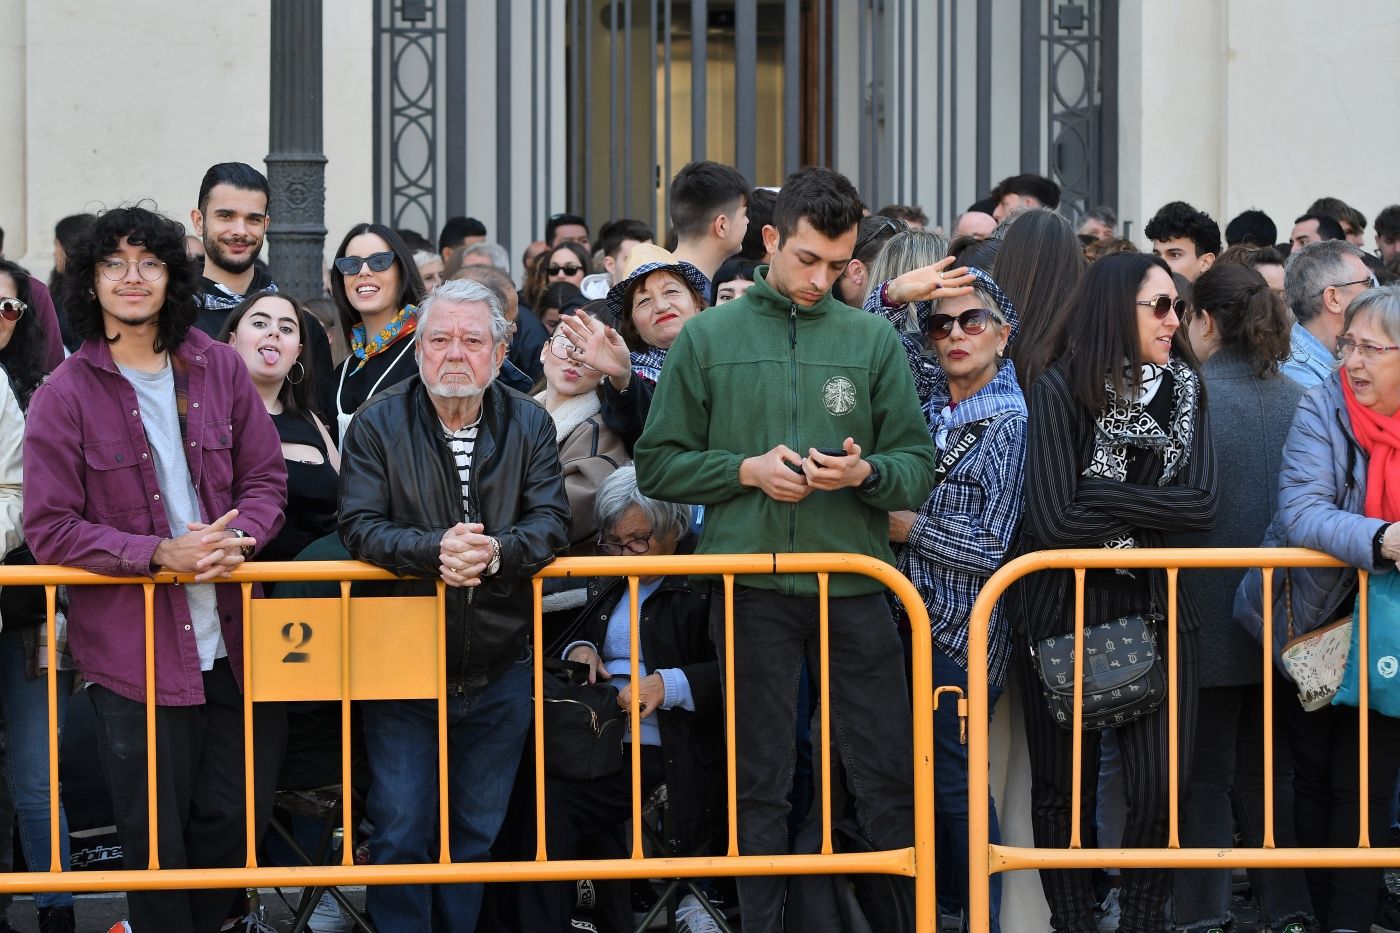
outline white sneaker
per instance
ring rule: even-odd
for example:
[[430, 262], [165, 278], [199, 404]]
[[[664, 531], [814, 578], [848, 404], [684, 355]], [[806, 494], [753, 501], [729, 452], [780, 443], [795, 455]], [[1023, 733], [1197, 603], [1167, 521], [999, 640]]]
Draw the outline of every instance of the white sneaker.
[[338, 903], [329, 890], [322, 892], [315, 908], [308, 919], [307, 930], [311, 933], [347, 933], [353, 928], [350, 919], [344, 916]]
[[1100, 916], [1097, 922], [1097, 929], [1101, 931], [1114, 931], [1119, 928], [1121, 911], [1119, 901], [1119, 889], [1113, 888], [1099, 907]]
[[693, 894], [687, 894], [680, 902], [675, 912], [676, 926], [677, 933], [719, 933], [719, 928], [710, 913], [699, 902]]

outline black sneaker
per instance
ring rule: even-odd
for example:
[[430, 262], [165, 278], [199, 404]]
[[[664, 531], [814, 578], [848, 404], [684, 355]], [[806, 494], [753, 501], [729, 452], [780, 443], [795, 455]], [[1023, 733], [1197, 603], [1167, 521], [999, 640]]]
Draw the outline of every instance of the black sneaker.
[[1400, 899], [1393, 893], [1387, 890], [1382, 897], [1378, 905], [1371, 928], [1371, 933], [1400, 933]]
[[40, 933], [74, 933], [75, 927], [75, 920], [73, 907], [56, 907], [54, 908], [40, 908], [38, 912], [38, 925]]

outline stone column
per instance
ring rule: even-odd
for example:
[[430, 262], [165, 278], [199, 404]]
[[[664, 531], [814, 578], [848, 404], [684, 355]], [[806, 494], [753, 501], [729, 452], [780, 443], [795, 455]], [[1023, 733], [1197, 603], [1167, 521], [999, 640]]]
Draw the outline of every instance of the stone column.
[[271, 0], [271, 28], [270, 151], [265, 160], [271, 189], [268, 263], [280, 290], [304, 301], [323, 295], [324, 204], [325, 198], [323, 138], [322, 45], [322, 0]]

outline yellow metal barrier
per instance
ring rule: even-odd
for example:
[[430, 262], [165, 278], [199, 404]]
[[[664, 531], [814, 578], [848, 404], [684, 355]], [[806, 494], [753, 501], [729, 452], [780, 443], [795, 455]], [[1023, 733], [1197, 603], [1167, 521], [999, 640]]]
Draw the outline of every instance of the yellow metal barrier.
[[[1277, 849], [1274, 844], [1273, 747], [1273, 575], [1280, 568], [1346, 566], [1325, 553], [1294, 548], [1045, 550], [1025, 555], [1001, 567], [982, 588], [969, 621], [969, 788], [988, 786], [988, 699], [987, 666], [989, 624], [993, 606], [1013, 583], [1032, 573], [1053, 570], [1075, 573], [1075, 656], [1074, 722], [1083, 721], [1082, 675], [1085, 571], [1089, 569], [1165, 569], [1169, 591], [1167, 626], [1168, 690], [1169, 839], [1165, 849], [1082, 849], [1080, 835], [1080, 794], [1071, 795], [1071, 841], [1068, 850], [990, 844], [988, 799], [985, 793], [969, 793], [969, 930], [979, 933], [989, 930], [990, 875], [1013, 870], [1109, 867], [1148, 868], [1308, 868], [1391, 867], [1397, 860], [1396, 849], [1372, 849], [1367, 830], [1368, 776], [1364, 758], [1367, 746], [1368, 716], [1358, 716], [1362, 763], [1360, 769], [1360, 830], [1357, 848]], [[1177, 587], [1180, 568], [1263, 568], [1263, 726], [1264, 846], [1256, 849], [1181, 849], [1178, 834], [1178, 780]], [[1368, 689], [1366, 574], [1362, 572], [1357, 620], [1360, 654], [1358, 661], [1360, 706], [1367, 707]], [[1082, 729], [1073, 731], [1071, 788], [1081, 788]]]
[[[67, 873], [59, 863], [56, 641], [48, 638], [51, 864], [48, 872], [0, 874], [0, 892], [138, 890], [200, 887], [305, 886], [771, 875], [881, 873], [914, 878], [918, 933], [935, 932], [931, 634], [922, 599], [907, 578], [888, 565], [865, 556], [840, 554], [759, 554], [655, 557], [570, 558], [557, 560], [534, 579], [534, 645], [543, 644], [541, 598], [545, 577], [628, 577], [631, 598], [631, 683], [637, 683], [639, 648], [637, 593], [641, 577], [699, 573], [723, 578], [726, 636], [725, 667], [728, 825], [728, 849], [722, 857], [645, 857], [642, 844], [640, 756], [631, 756], [633, 847], [628, 859], [548, 860], [547, 831], [540, 833], [534, 862], [452, 863], [449, 851], [446, 718], [438, 715], [440, 857], [434, 865], [353, 865], [351, 807], [345, 807], [343, 863], [337, 866], [258, 867], [253, 807], [246, 806], [247, 864], [244, 868], [158, 870], [156, 783], [148, 780], [150, 869]], [[829, 736], [827, 592], [830, 574], [857, 574], [877, 580], [897, 595], [909, 613], [913, 636], [914, 847], [883, 852], [835, 853], [832, 842], [830, 755], [821, 755], [822, 844], [820, 853], [803, 855], [741, 855], [738, 850], [734, 724], [733, 600], [735, 577], [791, 573], [817, 575], [820, 599], [821, 736]], [[446, 700], [445, 585], [437, 582], [436, 597], [350, 598], [353, 582], [394, 580], [395, 576], [361, 562], [249, 563], [233, 573], [230, 582], [241, 586], [244, 608], [244, 684], [245, 794], [253, 795], [252, 703], [261, 701], [340, 700], [342, 736], [349, 736], [351, 702], [363, 699], [412, 698]], [[57, 586], [134, 585], [144, 589], [148, 776], [155, 772], [155, 666], [152, 611], [156, 586], [191, 582], [188, 575], [160, 574], [155, 579], [106, 577], [71, 568], [0, 566], [0, 585], [44, 585], [51, 623]], [[256, 582], [337, 581], [341, 596], [330, 599], [252, 599]], [[543, 657], [534, 652], [536, 808], [538, 825], [544, 828]], [[342, 741], [342, 782], [346, 799], [351, 797], [350, 741]], [[632, 691], [629, 711], [633, 734], [639, 734], [639, 691]]]

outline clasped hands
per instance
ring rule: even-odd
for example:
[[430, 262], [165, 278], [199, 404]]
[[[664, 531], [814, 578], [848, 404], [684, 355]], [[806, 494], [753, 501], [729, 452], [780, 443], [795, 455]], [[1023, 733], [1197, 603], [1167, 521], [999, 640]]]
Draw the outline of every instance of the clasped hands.
[[473, 587], [479, 585], [483, 574], [492, 560], [493, 550], [490, 537], [483, 534], [484, 526], [478, 523], [457, 523], [444, 534], [441, 541], [440, 560], [440, 574], [445, 584], [455, 587]]
[[245, 549], [251, 550], [257, 543], [252, 537], [242, 536], [227, 527], [238, 515], [238, 511], [233, 509], [211, 523], [187, 523], [187, 532], [175, 538], [163, 539], [157, 544], [151, 560], [152, 564], [164, 570], [195, 575], [194, 582], [201, 583], [226, 578], [245, 560]]

